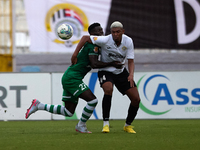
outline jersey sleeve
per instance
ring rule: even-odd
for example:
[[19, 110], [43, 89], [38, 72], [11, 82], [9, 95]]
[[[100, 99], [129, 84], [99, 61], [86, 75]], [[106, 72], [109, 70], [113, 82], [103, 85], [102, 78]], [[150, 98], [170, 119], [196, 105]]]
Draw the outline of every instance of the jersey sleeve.
[[108, 41], [108, 37], [106, 36], [90, 36], [90, 38], [93, 44], [95, 44], [101, 47], [103, 45]]
[[134, 45], [132, 39], [130, 39], [127, 53], [126, 58], [129, 59], [134, 59]]

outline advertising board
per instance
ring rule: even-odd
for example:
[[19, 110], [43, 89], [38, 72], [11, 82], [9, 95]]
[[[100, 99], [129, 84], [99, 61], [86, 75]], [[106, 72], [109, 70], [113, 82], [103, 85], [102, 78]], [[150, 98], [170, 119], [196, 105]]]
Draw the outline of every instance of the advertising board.
[[[0, 120], [25, 120], [25, 114], [27, 109], [31, 104], [32, 100], [36, 98], [42, 101], [42, 102], [51, 104], [51, 75], [48, 73], [0, 73]], [[30, 116], [29, 120], [50, 120], [51, 118], [51, 114], [42, 111], [38, 112], [31, 116]]]
[[[188, 72], [136, 72], [134, 77], [141, 99], [140, 108], [136, 117], [136, 119], [195, 119], [200, 118], [200, 71], [190, 71]], [[0, 73], [0, 120], [25, 120], [25, 115], [26, 109], [30, 106], [32, 99], [39, 99], [43, 104], [59, 105], [63, 105], [62, 98], [62, 92], [63, 92], [61, 83], [62, 73]], [[102, 119], [102, 99], [104, 94], [102, 89], [99, 84], [98, 78], [96, 72], [91, 72], [86, 75], [83, 81], [88, 85], [91, 90], [96, 96], [98, 100], [98, 103], [90, 119]], [[110, 119], [125, 119], [126, 117], [130, 101], [126, 95], [124, 96], [114, 87], [111, 110], [110, 115]], [[30, 116], [28, 120], [53, 120], [78, 119], [81, 117], [82, 111], [86, 104], [86, 102], [82, 99], [80, 99], [73, 117], [65, 117], [61, 115], [52, 114], [45, 111], [38, 111]]]
[[[141, 101], [139, 110], [136, 119], [174, 119], [199, 118], [200, 110], [200, 72], [135, 72], [135, 81], [137, 85], [140, 95]], [[110, 119], [125, 119], [127, 114], [128, 107], [130, 102], [127, 96], [120, 94], [115, 87], [114, 88], [112, 99], [112, 105], [110, 115]], [[92, 119], [102, 119], [102, 105], [103, 91], [100, 87], [96, 71], [85, 76], [84, 81], [90, 88], [94, 93], [98, 99], [98, 104], [91, 118]], [[83, 108], [87, 103], [81, 99], [80, 100], [75, 113], [75, 118], [80, 118]], [[58, 99], [53, 99], [53, 103], [57, 103], [61, 101], [61, 96], [58, 101]], [[61, 86], [52, 92], [57, 94], [63, 92], [57, 92]], [[61, 75], [60, 75], [59, 79], [56, 83], [60, 83]], [[56, 82], [57, 78], [54, 78], [53, 81]], [[54, 119], [58, 119], [55, 116]], [[56, 75], [59, 76], [59, 74]]]

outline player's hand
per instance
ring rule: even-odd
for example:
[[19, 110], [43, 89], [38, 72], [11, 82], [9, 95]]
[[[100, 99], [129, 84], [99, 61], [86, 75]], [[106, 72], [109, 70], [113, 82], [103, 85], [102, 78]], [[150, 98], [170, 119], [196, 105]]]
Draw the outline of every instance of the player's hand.
[[113, 64], [111, 65], [118, 69], [121, 69], [122, 68], [124, 64], [120, 64], [122, 63], [118, 61], [114, 61], [110, 63]]
[[128, 76], [128, 80], [130, 83], [130, 87], [134, 87], [134, 83], [133, 76], [131, 75]]
[[77, 63], [77, 57], [73, 55], [72, 54], [71, 61], [72, 66], [73, 65]]

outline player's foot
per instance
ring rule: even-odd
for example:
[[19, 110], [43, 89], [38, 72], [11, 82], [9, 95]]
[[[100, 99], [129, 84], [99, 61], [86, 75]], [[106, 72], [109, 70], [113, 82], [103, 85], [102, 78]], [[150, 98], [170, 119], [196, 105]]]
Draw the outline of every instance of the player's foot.
[[109, 127], [108, 125], [105, 125], [102, 130], [103, 133], [109, 133], [110, 132]]
[[124, 126], [124, 128], [123, 128], [125, 132], [132, 133], [137, 133], [133, 130], [133, 126], [129, 125], [130, 126]]
[[80, 126], [78, 126], [78, 123], [75, 128], [76, 131], [82, 133], [93, 133], [89, 131], [88, 132], [86, 125]]
[[41, 103], [37, 100], [35, 98], [32, 102], [31, 106], [27, 109], [27, 111], [25, 115], [25, 118], [28, 119], [28, 118], [31, 114], [36, 112], [38, 109], [38, 104]]

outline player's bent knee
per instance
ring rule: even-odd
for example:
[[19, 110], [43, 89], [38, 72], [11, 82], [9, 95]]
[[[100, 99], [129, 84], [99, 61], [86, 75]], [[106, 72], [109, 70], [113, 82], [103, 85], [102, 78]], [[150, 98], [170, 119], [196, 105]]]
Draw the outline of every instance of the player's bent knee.
[[136, 99], [136, 103], [139, 107], [140, 102], [140, 98]]
[[107, 95], [112, 95], [113, 89], [114, 88], [106, 88], [108, 89], [104, 89], [104, 94]]
[[71, 113], [68, 109], [65, 108], [63, 113], [61, 114], [63, 114], [67, 117], [72, 117], [74, 113], [75, 112]]
[[94, 99], [90, 101], [89, 100], [88, 104], [91, 104], [96, 106], [98, 102], [98, 99]]
[[102, 86], [104, 93], [104, 94], [108, 95], [112, 95], [113, 90], [113, 86], [108, 85], [110, 84], [105, 84]]
[[70, 113], [72, 114], [68, 114], [69, 117], [72, 117], [74, 113]]
[[141, 100], [139, 99], [137, 102], [138, 108]]
[[131, 105], [135, 107], [139, 107], [140, 101], [140, 99], [133, 99], [135, 100], [131, 101]]

